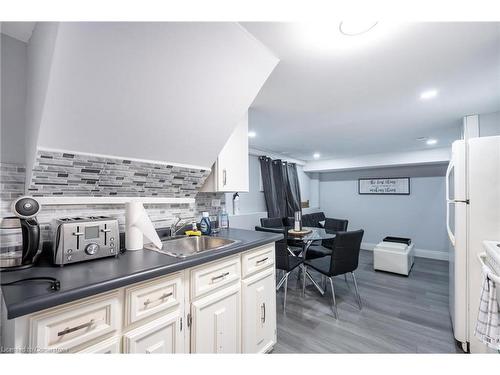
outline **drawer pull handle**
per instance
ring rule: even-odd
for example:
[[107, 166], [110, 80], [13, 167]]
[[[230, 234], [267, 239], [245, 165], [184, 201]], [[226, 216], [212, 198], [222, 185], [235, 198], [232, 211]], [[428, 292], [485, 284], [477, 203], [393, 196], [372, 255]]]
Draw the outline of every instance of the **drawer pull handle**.
[[265, 303], [262, 303], [261, 308], [262, 310], [261, 321], [263, 325], [266, 321], [266, 307]]
[[167, 298], [172, 296], [173, 294], [173, 292], [169, 292], [171, 293], [165, 293], [158, 299], [163, 300]]
[[229, 275], [229, 272], [226, 272], [218, 276], [214, 277], [212, 277], [212, 281], [213, 281], [224, 278], [225, 276]]
[[88, 322], [75, 327], [70, 328], [66, 328], [57, 334], [59, 337], [85, 328], [89, 328], [94, 325], [95, 321], [94, 319], [93, 319]]
[[267, 258], [269, 257], [266, 257], [262, 259], [257, 261], [256, 264], [259, 264], [264, 262], [269, 259]]

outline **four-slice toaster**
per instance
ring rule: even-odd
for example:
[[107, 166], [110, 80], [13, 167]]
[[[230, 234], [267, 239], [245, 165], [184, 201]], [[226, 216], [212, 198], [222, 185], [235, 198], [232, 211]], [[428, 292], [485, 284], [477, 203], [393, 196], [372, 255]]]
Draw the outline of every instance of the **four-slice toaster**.
[[90, 216], [88, 217], [75, 217], [56, 219], [53, 223], [53, 231], [54, 235], [53, 248], [53, 263], [62, 266], [68, 264], [94, 259], [118, 255], [120, 248], [120, 238], [118, 220], [113, 218], [104, 216]]

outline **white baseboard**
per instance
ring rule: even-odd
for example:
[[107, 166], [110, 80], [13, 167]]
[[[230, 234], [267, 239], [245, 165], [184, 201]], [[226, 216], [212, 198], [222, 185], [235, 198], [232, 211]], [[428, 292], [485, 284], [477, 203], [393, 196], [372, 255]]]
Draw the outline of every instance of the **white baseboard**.
[[[414, 252], [415, 257], [427, 258], [430, 259], [442, 260], [449, 261], [448, 252], [444, 251], [441, 251], [425, 249], [416, 248], [415, 247]], [[373, 250], [377, 244], [374, 243], [362, 242], [361, 247], [361, 249], [370, 251], [374, 251]]]

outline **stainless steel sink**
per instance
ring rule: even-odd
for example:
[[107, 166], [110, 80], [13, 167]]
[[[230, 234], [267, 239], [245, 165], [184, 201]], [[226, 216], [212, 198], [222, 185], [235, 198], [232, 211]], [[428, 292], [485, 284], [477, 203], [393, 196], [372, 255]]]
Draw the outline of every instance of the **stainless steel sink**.
[[235, 240], [217, 237], [205, 236], [194, 236], [190, 237], [184, 236], [180, 236], [169, 239], [162, 240], [162, 249], [157, 249], [154, 245], [150, 244], [145, 245], [145, 248], [178, 258], [186, 258], [206, 251], [217, 250], [230, 246], [239, 242], [238, 240]]

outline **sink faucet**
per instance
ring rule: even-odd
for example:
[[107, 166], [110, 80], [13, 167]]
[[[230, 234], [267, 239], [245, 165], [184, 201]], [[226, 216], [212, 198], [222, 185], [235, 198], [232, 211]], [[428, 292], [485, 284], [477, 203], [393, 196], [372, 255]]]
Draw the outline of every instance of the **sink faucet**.
[[170, 236], [172, 237], [176, 236], [178, 232], [188, 224], [194, 222], [194, 220], [189, 220], [181, 221], [183, 220], [179, 217], [176, 217], [176, 221], [170, 227]]

